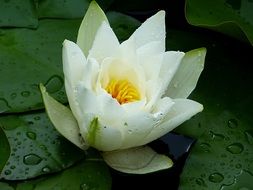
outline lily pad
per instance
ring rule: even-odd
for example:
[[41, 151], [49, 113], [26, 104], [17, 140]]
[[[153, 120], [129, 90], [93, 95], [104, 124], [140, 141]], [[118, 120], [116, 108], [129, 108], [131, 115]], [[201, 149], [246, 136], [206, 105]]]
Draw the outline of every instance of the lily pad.
[[[0, 182], [0, 189], [3, 190], [41, 190], [56, 189], [65, 190], [69, 189], [74, 190], [95, 190], [93, 189], [100, 190], [111, 190], [111, 179], [109, 171], [105, 163], [100, 159], [84, 159], [83, 161], [76, 165], [64, 171], [48, 177], [44, 177], [33, 180], [22, 182], [17, 183], [5, 182]], [[98, 180], [99, 178], [99, 184]]]
[[[85, 14], [91, 1], [92, 0], [40, 0], [38, 3], [38, 12], [39, 18], [82, 18]], [[104, 9], [108, 8], [112, 2], [114, 0], [97, 0], [96, 2]]]
[[36, 28], [38, 24], [38, 22], [35, 4], [33, 0], [0, 0], [0, 27], [17, 27]]
[[10, 148], [7, 137], [6, 136], [4, 132], [0, 126], [0, 150], [1, 154], [0, 161], [0, 172], [1, 174], [2, 170], [6, 163], [9, 157], [10, 153]]
[[0, 39], [0, 71], [1, 75], [0, 96], [0, 112], [20, 112], [38, 109], [43, 107], [42, 101], [38, 85], [40, 83], [44, 83], [50, 93], [60, 101], [65, 103], [67, 100], [65, 94], [63, 82], [63, 77], [61, 57], [61, 49], [63, 40], [66, 38], [70, 40], [75, 40], [80, 20], [43, 20], [39, 22], [39, 27], [37, 30], [23, 29], [2, 29]]
[[[250, 68], [250, 64], [247, 60], [251, 60], [252, 47], [236, 41], [231, 41], [229, 37], [222, 39], [222, 36], [209, 33], [203, 33], [199, 31], [191, 32], [170, 30], [169, 33], [168, 45], [171, 49], [176, 48], [192, 49], [196, 46], [205, 46], [207, 49], [205, 68], [195, 89], [190, 98], [198, 101], [204, 105], [204, 111], [183, 124], [174, 131], [189, 136], [196, 139], [196, 143], [192, 148], [189, 156], [181, 175], [180, 186], [181, 190], [190, 189], [194, 190], [203, 189], [231, 189], [238, 187], [252, 189], [253, 185], [245, 182], [253, 180], [252, 169], [253, 171], [253, 135], [252, 120], [253, 92], [250, 87], [253, 80]], [[240, 51], [240, 56], [236, 53]], [[185, 40], [185, 36], [189, 39]]]
[[[1, 173], [0, 178], [11, 180], [16, 180], [32, 178], [44, 174], [46, 174], [62, 170], [70, 166], [80, 159], [84, 157], [84, 152], [71, 143], [59, 134], [52, 125], [44, 112], [40, 112], [36, 113], [15, 115], [9, 115], [0, 117], [0, 124], [8, 140], [11, 151], [10, 156]], [[6, 151], [1, 149], [0, 155], [6, 155]]]
[[200, 26], [212, 29], [218, 31], [236, 38], [241, 40], [248, 41], [253, 45], [253, 2], [250, 0], [221, 0], [223, 1], [217, 0], [210, 1], [192, 0], [186, 0], [186, 7], [185, 12], [187, 20], [191, 25]]

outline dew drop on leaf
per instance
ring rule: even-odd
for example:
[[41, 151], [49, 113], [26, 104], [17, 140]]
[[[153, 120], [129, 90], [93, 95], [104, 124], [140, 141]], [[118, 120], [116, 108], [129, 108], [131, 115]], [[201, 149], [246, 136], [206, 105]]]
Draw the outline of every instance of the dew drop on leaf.
[[17, 94], [16, 93], [12, 93], [10, 96], [11, 99], [15, 99], [17, 96]]
[[43, 173], [48, 173], [52, 170], [48, 167], [44, 167], [42, 170]]
[[206, 187], [208, 185], [206, 185], [204, 180], [201, 178], [197, 178], [195, 181], [197, 185]]
[[29, 154], [25, 156], [24, 156], [23, 160], [24, 164], [29, 165], [35, 165], [39, 164], [42, 160], [42, 158], [35, 154]]
[[211, 138], [214, 140], [216, 140], [220, 141], [225, 139], [225, 136], [221, 134], [215, 133], [212, 131], [210, 131]]
[[40, 116], [35, 116], [34, 119], [35, 120], [37, 121], [41, 119]]
[[200, 146], [204, 152], [210, 152], [210, 146], [211, 148], [210, 144], [206, 143], [201, 143]]
[[5, 170], [4, 173], [6, 175], [10, 175], [12, 172], [9, 170]]
[[232, 143], [234, 144], [230, 144], [230, 145], [226, 147], [226, 150], [233, 154], [240, 154], [243, 150], [244, 148], [242, 144], [240, 143]]
[[26, 135], [29, 139], [35, 140], [36, 138], [36, 134], [33, 132], [27, 132]]
[[81, 190], [89, 190], [89, 186], [86, 184], [81, 184], [80, 187]]
[[218, 173], [214, 173], [210, 175], [208, 179], [209, 179], [210, 182], [217, 183], [221, 183], [219, 182], [223, 181], [224, 177], [222, 174]]
[[6, 100], [2, 98], [0, 98], [0, 113], [4, 112], [10, 109], [11, 108], [8, 103], [7, 100]]
[[228, 120], [228, 124], [227, 122], [229, 128], [231, 128], [232, 129], [237, 127], [238, 125], [238, 123], [236, 119], [232, 119]]
[[30, 96], [30, 92], [28, 91], [22, 91], [21, 94], [21, 96], [25, 97], [29, 97]]

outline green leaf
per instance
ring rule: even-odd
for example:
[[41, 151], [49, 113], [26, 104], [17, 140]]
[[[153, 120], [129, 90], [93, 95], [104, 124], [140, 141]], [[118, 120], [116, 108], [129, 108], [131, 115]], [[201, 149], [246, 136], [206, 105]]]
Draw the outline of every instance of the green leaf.
[[66, 138], [81, 149], [85, 149], [87, 148], [84, 143], [81, 136], [80, 137], [80, 132], [78, 124], [70, 109], [58, 102], [53, 98], [46, 92], [46, 88], [41, 84], [40, 83], [40, 88], [45, 106], [47, 114], [49, 117], [55, 128]]
[[232, 36], [241, 40], [248, 40], [253, 46], [253, 11], [252, 13], [253, 6], [253, 2], [249, 0], [250, 1], [244, 0], [240, 1], [234, 0], [222, 0], [224, 1], [216, 0], [212, 1], [190, 0], [186, 0], [186, 17], [189, 23], [193, 25], [200, 26], [212, 29], [226, 34]]
[[95, 1], [92, 1], [90, 4], [88, 9], [83, 19], [78, 32], [77, 41], [78, 46], [81, 48], [85, 56], [87, 57], [88, 53], [91, 48], [96, 35], [97, 31], [102, 23], [104, 22], [108, 22], [106, 16], [103, 11]]
[[206, 53], [206, 49], [204, 48], [200, 48], [198, 49], [192, 50], [186, 53], [176, 73], [170, 83], [168, 88], [166, 92], [166, 96], [173, 98], [187, 98], [191, 93], [196, 86], [197, 82], [204, 67], [205, 57]]
[[89, 5], [89, 1], [87, 0], [40, 0], [38, 3], [38, 12], [39, 18], [82, 18]]
[[10, 155], [10, 148], [7, 137], [6, 136], [4, 132], [1, 127], [0, 125], [0, 156], [1, 154], [0, 159], [0, 172], [1, 174], [2, 170], [4, 167]]
[[[14, 185], [14, 183], [8, 182], [9, 183], [0, 182], [0, 186], [1, 190], [48, 190], [55, 189], [66, 190], [64, 189], [79, 190], [81, 189], [86, 190], [111, 190], [111, 179], [109, 171], [106, 165], [101, 159], [97, 158], [92, 160], [86, 159], [74, 166], [68, 169], [54, 175], [49, 176], [23, 182], [16, 183], [15, 188], [9, 185]], [[98, 181], [99, 178], [99, 183]]]
[[[48, 119], [44, 112], [37, 112], [25, 114], [0, 116], [0, 124], [4, 131], [11, 149], [11, 154], [1, 174], [0, 178], [11, 180], [18, 180], [32, 178], [40, 175], [63, 170], [73, 164], [84, 156], [84, 152], [68, 141], [57, 132]], [[1, 152], [2, 155], [5, 152]]]
[[[189, 98], [202, 103], [204, 107], [204, 111], [195, 116], [190, 120], [178, 127], [175, 131], [182, 134], [190, 136], [198, 140], [192, 148], [191, 152], [180, 177], [180, 190], [217, 189], [233, 189], [242, 188], [253, 189], [252, 184], [246, 182], [253, 180], [253, 175], [251, 171], [253, 170], [253, 124], [252, 120], [253, 110], [253, 92], [250, 87], [253, 82], [250, 63], [252, 48], [236, 41], [231, 41], [231, 38], [226, 38], [201, 31], [190, 32], [169, 30], [168, 42], [170, 49], [190, 49], [199, 46], [206, 46], [207, 52], [205, 67], [196, 88]], [[240, 51], [240, 56], [237, 55]]]
[[[91, 0], [40, 0], [38, 3], [38, 12], [39, 18], [83, 18], [84, 15], [87, 10]], [[103, 9], [105, 9], [109, 7], [113, 0], [100, 0], [96, 1]]]
[[134, 18], [118, 12], [116, 12], [110, 11], [112, 12], [107, 12], [106, 15], [112, 28], [119, 40], [121, 42], [128, 39], [133, 32], [141, 25], [141, 22]]
[[17, 27], [36, 28], [38, 24], [38, 22], [35, 4], [33, 0], [0, 0], [0, 27]]
[[50, 93], [60, 102], [66, 103], [67, 99], [64, 91], [63, 78], [61, 55], [62, 43], [64, 39], [75, 40], [80, 20], [43, 20], [39, 22], [39, 27], [37, 30], [23, 29], [2, 29], [0, 37], [0, 72], [1, 76], [0, 89], [0, 112], [19, 112], [38, 109], [43, 107], [41, 96], [38, 86], [39, 83], [44, 83], [49, 93]]
[[168, 157], [157, 153], [149, 147], [147, 146], [142, 146], [144, 147], [139, 147], [122, 150], [115, 151], [109, 152], [103, 152], [102, 155], [105, 161], [108, 165], [114, 169], [125, 173], [138, 174], [144, 174], [166, 169], [170, 168], [173, 164], [172, 160]]

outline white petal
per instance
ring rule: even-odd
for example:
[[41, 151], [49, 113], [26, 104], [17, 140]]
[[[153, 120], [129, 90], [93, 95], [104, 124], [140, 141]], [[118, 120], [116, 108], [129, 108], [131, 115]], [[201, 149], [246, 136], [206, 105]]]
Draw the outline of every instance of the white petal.
[[101, 89], [101, 91], [97, 92], [96, 93], [91, 90], [87, 89], [82, 83], [79, 84], [77, 88], [77, 100], [83, 114], [91, 114], [95, 117], [98, 117], [101, 124], [107, 126], [111, 126], [117, 128], [118, 126], [123, 124], [118, 124], [119, 122], [123, 123], [122, 119], [121, 119], [125, 114], [125, 113], [123, 109], [116, 99], [113, 99], [109, 94], [104, 91], [106, 90]]
[[161, 80], [162, 78], [163, 83], [163, 87], [161, 93], [160, 91], [160, 96], [163, 95], [168, 86], [170, 82], [177, 70], [179, 66], [184, 55], [184, 53], [183, 52], [175, 51], [169, 51], [164, 53], [163, 61], [161, 66], [160, 75]]
[[120, 127], [122, 128], [124, 135], [124, 140], [120, 149], [124, 149], [132, 147], [139, 146], [139, 145], [147, 135], [151, 132], [155, 125], [157, 121], [156, 118], [154, 118], [152, 114], [142, 111], [135, 110], [135, 112], [127, 112], [124, 118], [123, 117], [124, 125]]
[[117, 101], [117, 100], [111, 97], [111, 95], [104, 91], [99, 94], [98, 99], [99, 103], [101, 107], [100, 121], [105, 125], [109, 125], [114, 127], [119, 129], [122, 124], [123, 123], [122, 118], [125, 114], [125, 112], [122, 107]]
[[110, 57], [115, 56], [118, 54], [119, 50], [119, 44], [118, 40], [116, 36], [112, 30], [108, 23], [105, 22], [104, 21], [98, 30], [94, 40], [93, 46], [89, 52], [88, 58], [94, 58], [100, 63], [102, 63], [102, 60], [107, 57]]
[[206, 54], [206, 49], [204, 48], [199, 48], [201, 49], [197, 49], [187, 52], [184, 57], [178, 69], [178, 70], [170, 83], [167, 90], [165, 94], [170, 97], [173, 98], [187, 98], [196, 86], [197, 82], [204, 67], [205, 56]]
[[76, 88], [77, 100], [78, 104], [77, 106], [81, 108], [82, 114], [88, 113], [95, 114], [93, 113], [98, 114], [100, 112], [99, 103], [97, 99], [97, 97], [93, 91], [85, 87], [86, 86], [82, 83], [79, 83]]
[[63, 52], [62, 56], [63, 62], [63, 69], [65, 81], [65, 87], [69, 103], [72, 111], [77, 120], [78, 119], [82, 116], [81, 115], [80, 110], [76, 104], [77, 104], [76, 99], [75, 88], [77, 84], [81, 79], [82, 78], [85, 71], [86, 59], [81, 50], [75, 43], [67, 40], [66, 39], [63, 43]]
[[155, 103], [160, 99], [161, 95], [160, 96], [162, 89], [163, 85], [163, 81], [159, 78], [155, 80], [150, 80], [146, 82], [146, 92], [147, 104], [145, 106], [145, 110], [149, 112], [151, 112], [154, 107]]
[[99, 65], [95, 59], [88, 59], [87, 63], [85, 65], [83, 75], [81, 80], [85, 87], [88, 89], [94, 90], [96, 87], [97, 79], [99, 72]]
[[79, 134], [79, 128], [76, 120], [70, 110], [66, 107], [54, 99], [46, 92], [46, 88], [41, 84], [40, 83], [40, 88], [45, 106], [48, 115], [53, 124], [58, 131], [66, 138], [81, 149], [88, 149], [87, 145], [83, 142]]
[[92, 46], [96, 34], [99, 27], [101, 26], [102, 22], [108, 22], [107, 18], [103, 11], [96, 2], [97, 1], [91, 1], [91, 2], [87, 11], [83, 19], [78, 32], [77, 41], [78, 46], [81, 48], [85, 56], [88, 56], [88, 53]]
[[86, 63], [86, 59], [78, 45], [73, 42], [66, 40], [64, 40], [63, 45], [62, 60], [63, 58], [63, 70], [65, 78], [69, 83], [71, 86], [75, 86], [77, 83], [82, 77], [84, 72], [84, 68]]
[[126, 173], [137, 174], [144, 174], [153, 172], [170, 168], [173, 164], [172, 160], [168, 157], [164, 155], [158, 154], [150, 148], [146, 146], [144, 147], [138, 147], [129, 149], [110, 152], [106, 152], [102, 153], [102, 155], [105, 161], [108, 165], [116, 170]]
[[134, 32], [130, 38], [131, 39], [133, 38], [136, 44], [136, 48], [137, 48], [148, 43], [152, 41], [160, 41], [161, 43], [161, 47], [163, 47], [163, 52], [165, 49], [165, 13], [164, 11], [160, 11], [148, 19]]
[[85, 138], [88, 141], [89, 145], [101, 151], [110, 151], [118, 149], [121, 145], [122, 141], [122, 135], [120, 130], [116, 128], [110, 126], [102, 125], [98, 118], [93, 118], [93, 120], [89, 123], [88, 132]]
[[164, 122], [153, 129], [150, 134], [146, 137], [142, 144], [144, 144], [148, 143], [164, 135], [172, 130], [199, 112], [203, 111], [203, 106], [197, 102], [191, 100], [185, 99], [174, 99], [175, 104], [173, 106], [168, 113], [166, 117]]
[[162, 63], [163, 58], [163, 54], [160, 48], [160, 46], [161, 42], [157, 41], [153, 41], [137, 49], [138, 64], [140, 64], [144, 70], [145, 72], [146, 80], [153, 80], [158, 78], [159, 76], [160, 71]]
[[165, 97], [163, 98], [158, 100], [156, 104], [155, 105], [154, 110], [153, 108], [152, 112], [156, 117], [161, 117], [161, 118], [165, 117], [171, 108], [175, 103], [174, 102], [171, 98], [167, 97]]
[[132, 37], [132, 39], [129, 39], [125, 41], [120, 44], [120, 51], [119, 53], [120, 59], [127, 63], [131, 65], [135, 65], [137, 64], [136, 47], [135, 41]]

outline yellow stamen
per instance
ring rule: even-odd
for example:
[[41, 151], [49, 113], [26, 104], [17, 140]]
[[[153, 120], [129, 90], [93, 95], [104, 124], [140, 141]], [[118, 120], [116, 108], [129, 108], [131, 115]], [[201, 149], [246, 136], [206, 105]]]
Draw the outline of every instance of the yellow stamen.
[[113, 98], [117, 99], [117, 100], [120, 104], [129, 103], [127, 102], [132, 102], [140, 100], [140, 95], [136, 88], [128, 81], [126, 80], [111, 80], [105, 89]]

